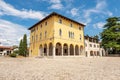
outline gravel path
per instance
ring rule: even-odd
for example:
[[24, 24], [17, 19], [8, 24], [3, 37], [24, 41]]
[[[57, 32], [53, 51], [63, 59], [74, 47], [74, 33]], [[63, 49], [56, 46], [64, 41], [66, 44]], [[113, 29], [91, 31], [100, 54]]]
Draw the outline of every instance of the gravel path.
[[90, 58], [75, 58], [59, 59], [55, 59], [37, 58], [16, 58], [0, 57], [0, 80], [120, 80], [120, 57], [108, 57]]

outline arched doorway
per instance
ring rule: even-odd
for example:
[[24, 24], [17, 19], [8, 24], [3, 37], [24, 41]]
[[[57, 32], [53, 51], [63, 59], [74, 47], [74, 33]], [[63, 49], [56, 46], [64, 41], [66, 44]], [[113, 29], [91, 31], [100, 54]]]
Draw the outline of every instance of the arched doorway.
[[62, 47], [60, 43], [56, 43], [56, 56], [61, 56], [62, 54]]
[[97, 56], [100, 56], [100, 54], [98, 50], [97, 52]]
[[93, 51], [90, 51], [90, 56], [94, 56]]
[[80, 54], [83, 54], [83, 46], [80, 46]]
[[65, 44], [63, 46], [63, 55], [68, 55], [68, 46], [69, 45]]
[[47, 44], [44, 44], [44, 56], [47, 56]]
[[77, 44], [75, 47], [75, 55], [79, 55], [79, 48]]
[[53, 54], [53, 46], [51, 42], [49, 45], [49, 56], [52, 56]]
[[43, 48], [41, 44], [39, 47], [39, 54], [37, 55], [43, 56]]
[[74, 55], [74, 47], [71, 43], [70, 46], [70, 55]]
[[88, 57], [88, 54], [86, 50], [86, 57]]

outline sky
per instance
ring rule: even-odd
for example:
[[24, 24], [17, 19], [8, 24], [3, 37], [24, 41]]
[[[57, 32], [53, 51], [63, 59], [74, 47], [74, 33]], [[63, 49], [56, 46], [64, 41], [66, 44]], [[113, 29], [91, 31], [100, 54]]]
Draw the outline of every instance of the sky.
[[84, 29], [84, 34], [87, 35], [87, 34], [90, 36], [98, 35], [102, 32], [104, 28], [103, 27], [106, 22], [106, 19], [110, 17], [115, 17], [113, 16], [119, 17], [120, 15], [120, 8], [119, 6], [120, 0], [0, 0], [0, 43], [1, 43], [0, 45], [8, 45], [6, 46], [18, 45], [24, 34], [27, 34], [28, 38], [28, 44], [29, 42], [30, 31], [27, 29], [48, 15], [53, 12], [56, 12], [62, 15], [67, 17], [84, 24], [86, 25]]

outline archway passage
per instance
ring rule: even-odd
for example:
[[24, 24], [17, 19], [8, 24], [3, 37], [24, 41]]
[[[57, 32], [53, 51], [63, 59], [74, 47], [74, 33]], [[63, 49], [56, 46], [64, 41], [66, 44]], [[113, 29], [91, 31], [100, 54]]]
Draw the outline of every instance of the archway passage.
[[83, 54], [83, 46], [80, 46], [80, 54]]
[[56, 56], [61, 56], [62, 54], [62, 47], [60, 43], [56, 43]]
[[68, 55], [68, 46], [69, 45], [65, 44], [63, 46], [63, 55], [66, 55], [64, 56]]
[[52, 56], [53, 54], [53, 46], [51, 42], [49, 45], [49, 56]]
[[70, 55], [74, 55], [74, 48], [72, 44], [70, 46]]
[[44, 56], [47, 56], [47, 44], [45, 44], [44, 47]]
[[98, 50], [97, 52], [97, 56], [100, 56], [100, 54]]
[[79, 55], [79, 48], [77, 44], [75, 47], [75, 55]]
[[94, 56], [93, 51], [90, 51], [90, 56]]

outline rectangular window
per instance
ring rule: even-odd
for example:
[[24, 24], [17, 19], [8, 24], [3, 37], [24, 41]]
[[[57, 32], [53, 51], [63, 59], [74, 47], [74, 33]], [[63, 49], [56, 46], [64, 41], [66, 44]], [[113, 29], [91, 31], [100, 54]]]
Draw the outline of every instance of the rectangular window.
[[59, 23], [63, 24], [62, 23], [62, 20], [60, 19], [59, 18]]
[[40, 33], [40, 41], [42, 38], [42, 33]]
[[38, 35], [36, 35], [36, 42], [38, 39]]
[[45, 22], [45, 27], [47, 24], [47, 22]]
[[47, 35], [47, 31], [45, 31], [45, 39]]
[[72, 23], [71, 22], [70, 27], [72, 27]]
[[92, 47], [92, 44], [90, 44], [90, 47]]
[[34, 38], [32, 35], [32, 43]]
[[81, 33], [80, 35], [80, 41], [81, 39]]

